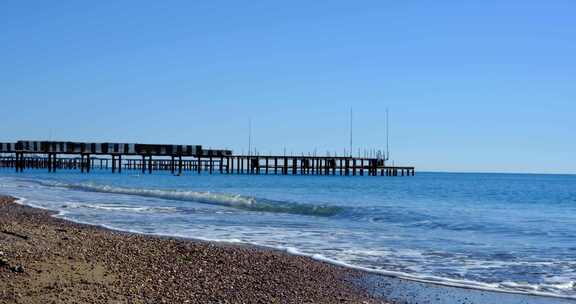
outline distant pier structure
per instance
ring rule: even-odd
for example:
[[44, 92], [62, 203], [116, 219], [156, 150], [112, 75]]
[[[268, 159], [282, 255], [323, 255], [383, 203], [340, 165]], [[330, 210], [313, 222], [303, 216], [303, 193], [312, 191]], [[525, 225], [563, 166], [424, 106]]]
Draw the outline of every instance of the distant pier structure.
[[18, 141], [14, 143], [0, 143], [0, 168], [11, 168], [18, 172], [31, 169], [42, 169], [54, 172], [61, 170], [77, 170], [87, 173], [94, 169], [105, 169], [120, 173], [124, 170], [152, 174], [153, 171], [169, 171], [173, 174], [193, 173], [224, 174], [316, 175], [375, 176], [415, 176], [415, 167], [387, 166], [386, 161], [380, 157], [327, 156], [263, 155], [234, 155], [231, 150], [205, 149], [200, 145], [180, 145], [121, 143], [94, 143], [51, 141]]

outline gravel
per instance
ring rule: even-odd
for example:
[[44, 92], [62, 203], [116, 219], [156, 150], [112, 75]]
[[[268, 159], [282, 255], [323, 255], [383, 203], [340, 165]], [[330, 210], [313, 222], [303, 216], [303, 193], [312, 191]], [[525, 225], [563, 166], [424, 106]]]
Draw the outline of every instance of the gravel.
[[143, 235], [110, 230], [95, 226], [79, 224], [53, 217], [51, 212], [16, 204], [12, 198], [0, 197], [0, 303], [385, 303], [381, 300], [371, 297], [360, 287], [354, 284], [363, 273], [306, 258], [264, 248]]

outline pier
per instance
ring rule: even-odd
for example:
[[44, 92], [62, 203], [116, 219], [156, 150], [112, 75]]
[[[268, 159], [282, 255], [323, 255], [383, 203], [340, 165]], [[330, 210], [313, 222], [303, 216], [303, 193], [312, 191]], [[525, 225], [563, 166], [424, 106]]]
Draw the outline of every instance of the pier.
[[43, 169], [49, 172], [56, 172], [60, 170], [77, 170], [84, 173], [88, 173], [95, 169], [109, 170], [113, 173], [120, 173], [124, 171], [135, 171], [150, 175], [155, 171], [168, 171], [173, 174], [193, 173], [220, 174], [282, 175], [367, 176], [415, 176], [415, 168], [406, 166], [387, 166], [386, 160], [380, 157], [325, 156], [265, 155], [234, 155], [231, 150], [219, 149], [205, 149], [200, 145], [175, 145], [124, 143], [92, 143], [49, 141], [19, 141], [15, 143], [0, 143], [0, 169], [7, 168], [20, 172], [32, 169]]

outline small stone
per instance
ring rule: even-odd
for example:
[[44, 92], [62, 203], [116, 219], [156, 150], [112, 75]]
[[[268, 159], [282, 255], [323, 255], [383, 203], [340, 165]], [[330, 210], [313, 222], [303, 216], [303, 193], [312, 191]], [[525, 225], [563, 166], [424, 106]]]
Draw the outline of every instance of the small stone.
[[24, 271], [24, 267], [20, 265], [16, 265], [18, 266], [11, 267], [10, 270], [16, 273], [23, 273]]
[[0, 266], [4, 266], [8, 265], [8, 260], [5, 258], [0, 258]]

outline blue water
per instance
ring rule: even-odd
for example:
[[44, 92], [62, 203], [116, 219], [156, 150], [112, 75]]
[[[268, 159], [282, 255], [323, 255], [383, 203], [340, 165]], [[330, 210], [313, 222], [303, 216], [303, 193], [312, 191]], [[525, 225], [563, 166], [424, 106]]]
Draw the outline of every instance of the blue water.
[[178, 177], [160, 173], [149, 175], [125, 172], [120, 175], [98, 172], [87, 174], [59, 172], [55, 174], [29, 172], [22, 174], [0, 171], [0, 192], [24, 198], [23, 203], [59, 211], [63, 218], [129, 231], [223, 241], [250, 243], [278, 248], [324, 260], [415, 280], [460, 286], [576, 298], [576, 176], [562, 175], [525, 175], [422, 173], [414, 177], [382, 177], [258, 176], [194, 175]]

